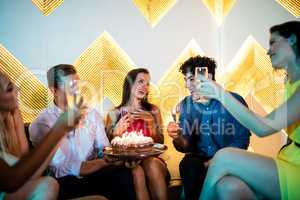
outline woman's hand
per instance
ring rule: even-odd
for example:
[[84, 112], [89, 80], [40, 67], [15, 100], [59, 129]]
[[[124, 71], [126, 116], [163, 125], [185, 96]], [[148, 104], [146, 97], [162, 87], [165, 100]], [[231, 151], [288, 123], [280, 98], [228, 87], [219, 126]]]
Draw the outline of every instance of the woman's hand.
[[74, 107], [70, 108], [68, 108], [68, 110], [61, 114], [62, 115], [58, 118], [57, 122], [60, 127], [63, 130], [67, 132], [71, 131], [72, 130], [78, 126], [80, 122], [84, 117], [86, 113], [87, 108], [84, 104], [83, 106], [83, 98], [80, 98], [80, 102], [76, 103]]
[[114, 130], [114, 134], [113, 132], [114, 137], [117, 136], [118, 136], [122, 135], [123, 131], [124, 133], [130, 125], [130, 123], [131, 119], [130, 114], [127, 113], [126, 115], [122, 116], [118, 122], [117, 123]]
[[213, 99], [221, 100], [222, 96], [223, 92], [224, 94], [224, 89], [214, 81], [211, 80], [202, 75], [199, 75], [197, 82], [196, 88], [197, 92], [199, 92], [200, 95], [208, 98]]
[[147, 122], [149, 123], [153, 123], [154, 121], [154, 116], [150, 113], [152, 112], [141, 110], [143, 109], [135, 109], [134, 111], [130, 112], [130, 116], [133, 120], [142, 119]]

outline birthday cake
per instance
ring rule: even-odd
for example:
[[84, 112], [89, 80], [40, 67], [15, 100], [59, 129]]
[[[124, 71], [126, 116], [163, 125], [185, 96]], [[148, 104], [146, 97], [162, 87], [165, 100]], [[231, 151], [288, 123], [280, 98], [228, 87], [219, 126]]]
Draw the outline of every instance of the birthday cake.
[[141, 131], [139, 132], [134, 131], [130, 132], [126, 132], [120, 136], [115, 137], [111, 142], [112, 148], [115, 153], [126, 152], [146, 152], [151, 150], [154, 143], [152, 138], [150, 137], [144, 136]]

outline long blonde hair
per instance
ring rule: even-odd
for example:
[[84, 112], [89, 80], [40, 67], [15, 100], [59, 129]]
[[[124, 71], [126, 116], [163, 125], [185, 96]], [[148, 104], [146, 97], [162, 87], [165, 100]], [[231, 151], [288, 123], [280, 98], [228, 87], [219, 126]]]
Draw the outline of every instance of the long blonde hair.
[[[7, 152], [16, 156], [21, 156], [21, 150], [19, 138], [17, 134], [16, 126], [15, 123], [13, 113], [9, 111], [0, 110], [0, 151], [3, 152]], [[5, 88], [6, 89], [2, 83], [6, 81], [6, 80], [9, 81], [9, 79], [7, 76], [0, 72], [0, 93], [1, 93], [5, 92]]]

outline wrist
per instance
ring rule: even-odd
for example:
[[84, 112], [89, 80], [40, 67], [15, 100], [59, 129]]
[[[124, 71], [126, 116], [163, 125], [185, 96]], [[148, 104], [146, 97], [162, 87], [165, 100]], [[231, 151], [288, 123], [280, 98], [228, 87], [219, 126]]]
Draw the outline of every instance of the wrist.
[[180, 140], [181, 136], [181, 134], [178, 134], [173, 136], [173, 140]]
[[70, 131], [66, 125], [62, 122], [63, 121], [58, 119], [56, 123], [54, 125], [52, 129], [53, 129], [53, 131], [58, 133], [64, 135], [68, 132]]
[[225, 102], [224, 101], [226, 97], [224, 96], [228, 94], [226, 92], [221, 86], [217, 86], [219, 87], [217, 95], [217, 98], [216, 99], [221, 102]]

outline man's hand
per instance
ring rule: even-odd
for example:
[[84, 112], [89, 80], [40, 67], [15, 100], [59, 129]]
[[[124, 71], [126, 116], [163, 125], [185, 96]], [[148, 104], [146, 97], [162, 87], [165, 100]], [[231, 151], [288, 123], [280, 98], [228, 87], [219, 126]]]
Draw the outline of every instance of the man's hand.
[[124, 165], [124, 161], [114, 157], [108, 156], [106, 155], [104, 158], [106, 162], [112, 165], [119, 166]]
[[129, 168], [134, 168], [141, 163], [141, 160], [129, 160], [131, 161], [126, 161], [125, 164], [126, 167]]
[[171, 122], [170, 122], [167, 127], [167, 131], [169, 136], [174, 139], [178, 138], [181, 134], [181, 129], [178, 124], [179, 123]]

